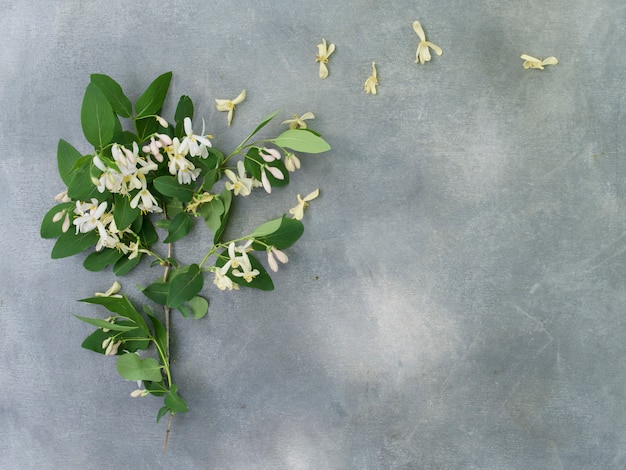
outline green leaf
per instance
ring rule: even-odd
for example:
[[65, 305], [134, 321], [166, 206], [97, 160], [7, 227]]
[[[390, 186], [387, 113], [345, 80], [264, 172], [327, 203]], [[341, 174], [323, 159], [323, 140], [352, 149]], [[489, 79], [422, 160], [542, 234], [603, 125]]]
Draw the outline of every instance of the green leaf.
[[184, 128], [184, 119], [188, 117], [193, 120], [194, 110], [193, 103], [189, 96], [184, 95], [180, 97], [174, 116], [176, 123], [175, 133], [177, 137], [181, 138], [185, 135]]
[[158, 236], [150, 219], [148, 215], [146, 215], [141, 218], [137, 219], [142, 223], [140, 230], [137, 232], [144, 244], [149, 247], [154, 244], [158, 240]]
[[[254, 242], [252, 247], [258, 250], [264, 250], [266, 245], [273, 246], [279, 249], [283, 249], [289, 247], [299, 239], [303, 233], [304, 229], [304, 225], [300, 221], [283, 216], [282, 218], [273, 220], [258, 227], [251, 236], [264, 244]], [[276, 221], [280, 221], [280, 225], [276, 228]], [[267, 232], [271, 229], [275, 230], [265, 234], [261, 233]], [[259, 229], [261, 234], [254, 235]]]
[[155, 118], [150, 116], [145, 118], [139, 118], [134, 121], [135, 128], [137, 132], [138, 137], [141, 142], [145, 141], [151, 135], [155, 133], [159, 130], [159, 123]]
[[160, 408], [157, 414], [156, 422], [159, 423], [159, 422], [163, 416], [168, 413], [169, 409], [167, 406], [164, 406]]
[[162, 107], [167, 94], [172, 76], [172, 72], [168, 72], [158, 77], [153, 81], [142, 95], [137, 99], [136, 106], [136, 118], [138, 119], [156, 114], [157, 114]]
[[141, 290], [144, 295], [155, 302], [161, 305], [166, 305], [169, 289], [169, 282], [156, 282], [151, 284], [145, 288]]
[[141, 330], [149, 335], [150, 331], [144, 319], [131, 303], [125, 295], [121, 297], [94, 297], [82, 299], [79, 301], [87, 303], [101, 305], [108, 309], [110, 311], [128, 319], [135, 323]]
[[130, 259], [127, 257], [123, 257], [118, 260], [115, 264], [113, 268], [113, 273], [118, 276], [121, 276], [126, 274], [136, 267], [140, 262], [142, 257], [142, 253], [139, 253], [137, 257]]
[[72, 231], [68, 231], [60, 236], [57, 240], [53, 248], [51, 256], [54, 259], [59, 259], [77, 254], [95, 245], [99, 238], [96, 231], [92, 231], [85, 233], [80, 233], [76, 234]]
[[124, 254], [114, 249], [104, 249], [98, 252], [94, 252], [87, 256], [87, 257], [83, 263], [83, 265], [88, 271], [97, 272], [102, 270], [106, 267], [110, 265], [114, 265]]
[[218, 231], [221, 225], [221, 217], [224, 212], [224, 206], [219, 197], [215, 197], [210, 202], [203, 204], [199, 207], [198, 211], [204, 219], [207, 226], [212, 232], [214, 234]]
[[264, 118], [261, 122], [249, 136], [240, 144], [238, 148], [240, 149], [257, 133], [264, 127], [278, 114], [280, 110], [276, 110]]
[[95, 85], [95, 84], [91, 83], [87, 86], [81, 109], [81, 122], [84, 134], [88, 142], [96, 148], [102, 149], [110, 142], [114, 134], [115, 128], [115, 116], [110, 103], [102, 91]]
[[[250, 260], [252, 270], [257, 269], [259, 273], [250, 283], [241, 277], [238, 277], [232, 274], [232, 268], [225, 274], [234, 282], [242, 286], [268, 291], [273, 290], [274, 286], [272, 279], [261, 264], [252, 254], [248, 253], [248, 257]], [[227, 248], [217, 257], [216, 266], [219, 268], [225, 265], [230, 259]]]
[[91, 180], [91, 156], [87, 156], [87, 158], [81, 163], [79, 159], [78, 166], [73, 170], [70, 183], [68, 186], [68, 196], [74, 200], [88, 201], [92, 198], [96, 198], [101, 202], [105, 200], [110, 193], [107, 191], [101, 194]]
[[123, 117], [131, 117], [132, 113], [132, 105], [129, 99], [124, 94], [120, 85], [109, 76], [101, 74], [91, 74], [91, 83], [93, 83], [101, 90], [108, 100], [111, 105], [114, 112]]
[[232, 199], [232, 192], [224, 189], [220, 195], [220, 199], [222, 202], [224, 210], [220, 217], [220, 225], [218, 229], [214, 233], [214, 238], [213, 243], [216, 244], [218, 243], [226, 227], [230, 210]]
[[269, 235], [279, 230], [282, 224], [283, 217], [275, 219], [266, 222], [257, 227], [250, 235], [250, 238], [255, 238]]
[[143, 359], [134, 353], [126, 353], [119, 357], [116, 364], [116, 368], [119, 374], [124, 378], [131, 381], [142, 380], [148, 380], [154, 382], [158, 382], [162, 380], [161, 368], [162, 368], [158, 361], [153, 358], [147, 358]]
[[91, 325], [100, 328], [109, 329], [109, 330], [126, 332], [138, 329], [138, 326], [125, 326], [120, 324], [112, 323], [106, 321], [102, 319], [91, 318], [74, 315], [78, 319]]
[[271, 141], [277, 145], [277, 146], [290, 149], [294, 151], [316, 154], [328, 151], [331, 147], [326, 141], [311, 131], [304, 129], [291, 129], [284, 132]]
[[58, 170], [62, 180], [68, 187], [70, 183], [72, 175], [71, 174], [74, 168], [74, 166], [82, 156], [71, 144], [61, 139], [58, 144], [57, 151], [57, 158]]
[[[123, 341], [123, 350], [121, 347], [118, 354], [124, 354], [124, 350], [131, 352], [147, 349], [150, 343], [149, 339], [146, 336], [145, 339], [137, 339], [144, 337], [145, 334], [136, 329], [128, 332], [116, 333], [117, 339]], [[81, 346], [84, 348], [100, 354], [105, 354], [105, 349], [102, 348], [102, 342], [113, 334], [109, 332], [105, 332], [101, 329], [97, 329], [82, 342]], [[123, 326], [133, 326], [136, 328], [132, 322], [122, 321], [118, 321], [117, 324]]]
[[202, 272], [197, 264], [193, 264], [188, 267], [187, 271], [181, 269], [182, 273], [171, 279], [170, 284], [167, 301], [167, 305], [173, 308], [176, 308], [193, 298], [202, 290], [203, 284], [203, 276]]
[[129, 197], [119, 194], [114, 194], [114, 208], [113, 215], [117, 229], [121, 231], [129, 227], [133, 223], [136, 218], [140, 216], [141, 212], [139, 208], [133, 208], [129, 205], [131, 201]]
[[169, 394], [164, 397], [164, 403], [172, 413], [180, 412], [182, 413], [188, 411], [188, 406], [185, 400], [177, 394], [178, 387], [172, 383]]
[[183, 202], [188, 202], [192, 200], [194, 193], [194, 186], [190, 184], [180, 184], [175, 176], [165, 175], [156, 178], [153, 183], [158, 192], [166, 196], [179, 198], [178, 199]]
[[73, 212], [70, 208], [75, 207], [75, 203], [71, 202], [54, 205], [54, 207], [50, 209], [44, 217], [40, 229], [40, 236], [43, 238], [53, 238], [58, 237], [63, 234], [62, 227], [66, 216], [63, 216], [58, 222], [53, 222], [53, 219], [56, 214], [64, 209], [69, 210], [70, 218], [71, 220]]
[[203, 297], [199, 296], [195, 296], [195, 297], [188, 301], [189, 306], [191, 309], [194, 319], [199, 319], [205, 316], [208, 312], [209, 304], [208, 300]]
[[189, 233], [193, 226], [194, 218], [190, 216], [183, 212], [181, 212], [172, 219], [168, 228], [168, 235], [163, 241], [163, 243], [172, 243], [181, 239]]
[[162, 352], [167, 352], [167, 333], [163, 325], [153, 313], [149, 307], [144, 306], [144, 310], [148, 316], [152, 323], [154, 328], [155, 338], [158, 345]]

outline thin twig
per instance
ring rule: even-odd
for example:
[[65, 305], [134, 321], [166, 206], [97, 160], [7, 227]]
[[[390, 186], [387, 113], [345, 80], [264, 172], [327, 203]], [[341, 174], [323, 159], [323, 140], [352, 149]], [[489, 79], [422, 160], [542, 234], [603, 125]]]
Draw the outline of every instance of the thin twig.
[[164, 454], [166, 453], [167, 449], [170, 431], [173, 417], [173, 413], [170, 413], [166, 434], [164, 445], [164, 451], [163, 449]]

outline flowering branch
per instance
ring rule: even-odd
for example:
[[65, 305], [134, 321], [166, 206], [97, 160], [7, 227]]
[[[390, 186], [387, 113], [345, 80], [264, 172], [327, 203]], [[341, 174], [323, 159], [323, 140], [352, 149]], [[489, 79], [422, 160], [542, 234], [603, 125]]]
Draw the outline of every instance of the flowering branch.
[[[205, 275], [212, 272], [214, 285], [220, 290], [237, 290], [241, 287], [271, 290], [274, 286], [270, 275], [253, 253], [266, 253], [268, 270], [275, 272], [289, 260], [285, 251], [303, 234], [302, 212], [313, 196], [298, 197], [298, 205], [290, 211], [293, 217], [282, 216], [266, 222], [243, 237], [226, 241], [222, 240], [235, 199], [248, 196], [261, 186], [267, 193], [289, 184], [289, 174], [301, 166], [295, 152], [316, 154], [328, 151], [330, 147], [317, 133], [306, 128], [304, 120], [314, 118], [308, 112], [276, 137], [250, 143], [251, 139], [279, 113], [269, 114], [242, 143], [227, 156], [213, 147], [203, 121], [201, 134], [194, 133], [192, 100], [186, 96], [180, 97], [172, 124], [160, 115], [172, 76], [170, 71], [156, 78], [133, 105], [113, 79], [105, 75], [92, 75], [84, 97], [81, 112], [81, 123], [85, 137], [94, 147], [93, 153], [84, 156], [63, 139], [58, 144], [57, 158], [60, 176], [68, 188], [55, 198], [59, 203], [47, 213], [41, 224], [41, 237], [57, 239], [52, 250], [52, 258], [62, 258], [90, 250], [83, 264], [87, 270], [100, 271], [111, 265], [114, 275], [122, 276], [133, 270], [145, 256], [165, 268], [158, 280], [140, 289], [147, 298], [163, 307], [164, 325], [147, 305], [141, 314], [127, 297], [119, 294], [120, 285], [116, 282], [112, 289], [82, 301], [104, 307], [110, 314], [104, 319], [76, 316], [97, 329], [83, 341], [83, 347], [101, 354], [117, 357], [116, 369], [124, 379], [139, 382], [139, 387], [131, 392], [131, 397], [160, 396], [165, 401], [157, 414], [157, 421], [169, 413], [164, 450], [168, 443], [173, 415], [189, 411], [172, 378], [170, 355], [171, 311], [177, 311], [184, 317], [202, 318], [208, 311], [208, 300], [202, 296]], [[202, 218], [213, 235], [212, 244], [199, 263], [182, 266], [173, 258], [173, 244], [183, 239], [193, 228], [197, 218]], [[234, 107], [246, 97], [243, 91], [235, 100], [215, 100], [219, 110], [229, 111], [229, 125]], [[155, 226], [165, 231], [166, 257], [160, 256], [153, 248], [159, 239]], [[135, 132], [124, 131], [120, 118], [130, 119]], [[222, 192], [215, 192], [214, 186], [224, 180]], [[228, 161], [237, 156], [241, 157], [233, 167]], [[153, 224], [154, 213], [163, 216]], [[150, 357], [151, 348], [157, 353]]]

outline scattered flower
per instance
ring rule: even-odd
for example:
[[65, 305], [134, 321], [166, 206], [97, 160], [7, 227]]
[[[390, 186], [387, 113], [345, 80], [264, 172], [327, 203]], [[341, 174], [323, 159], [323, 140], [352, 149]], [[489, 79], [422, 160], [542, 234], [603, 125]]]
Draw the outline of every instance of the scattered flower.
[[65, 203], [66, 202], [70, 202], [71, 200], [68, 195], [68, 191], [66, 190], [63, 191], [55, 196], [54, 198], [56, 201]]
[[103, 293], [99, 292], [95, 292], [95, 297], [107, 297], [122, 298], [122, 295], [117, 294], [121, 289], [121, 284], [117, 281], [115, 281], [111, 287], [105, 292]]
[[[147, 188], [147, 184], [144, 178], [142, 182], [142, 186], [140, 191], [134, 196], [130, 203], [130, 208], [139, 208], [142, 212], [159, 213], [163, 211], [159, 206], [157, 201]], [[182, 184], [181, 179], [180, 172], [179, 175], [179, 183]]]
[[218, 111], [228, 111], [228, 125], [230, 126], [232, 121], [233, 113], [236, 105], [241, 103], [245, 99], [246, 93], [245, 88], [234, 100], [216, 99], [216, 107]]
[[528, 55], [523, 53], [520, 58], [524, 60], [523, 64], [523, 68], [526, 69], [532, 68], [533, 69], [538, 69], [543, 70], [545, 65], [555, 65], [559, 63], [556, 57], [552, 56], [542, 60]]
[[330, 56], [335, 50], [335, 45], [331, 44], [327, 46], [326, 40], [322, 38], [322, 43], [317, 45], [318, 50], [318, 54], [316, 56], [316, 62], [320, 62], [319, 75], [320, 79], [325, 79], [328, 75], [328, 70], [326, 65]]
[[423, 29], [419, 21], [415, 21], [413, 24], [413, 28], [419, 37], [420, 38], [420, 42], [417, 49], [415, 62], [422, 64], [431, 60], [430, 47], [439, 56], [441, 56], [443, 52], [441, 48], [431, 42], [426, 41], [426, 37]]
[[376, 86], [377, 86], [379, 82], [377, 76], [377, 71], [375, 66], [375, 62], [372, 62], [372, 75], [366, 80], [365, 85], [365, 92], [368, 94], [372, 93], [370, 94], [376, 95], [377, 93]]
[[299, 117], [296, 114], [292, 115], [292, 119], [285, 120], [280, 124], [288, 124], [290, 129], [306, 129], [307, 127], [306, 120], [314, 119], [315, 117], [312, 112], [307, 112]]
[[308, 202], [318, 197], [319, 195], [319, 189], [315, 190], [303, 198], [302, 199], [300, 194], [297, 195], [298, 203], [296, 206], [289, 210], [289, 212], [295, 220], [301, 220], [303, 217], [304, 209], [309, 205]]

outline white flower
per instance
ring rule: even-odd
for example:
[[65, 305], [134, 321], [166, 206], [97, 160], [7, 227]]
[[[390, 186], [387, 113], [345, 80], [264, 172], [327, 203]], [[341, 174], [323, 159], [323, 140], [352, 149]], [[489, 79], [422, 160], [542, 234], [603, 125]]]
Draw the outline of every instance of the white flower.
[[239, 258], [239, 264], [238, 268], [232, 270], [232, 274], [237, 277], [242, 277], [246, 282], [250, 283], [256, 276], [260, 274], [259, 270], [255, 269], [252, 269], [251, 263], [249, 258], [246, 253], [245, 257]]
[[312, 112], [307, 112], [299, 117], [296, 114], [292, 115], [292, 119], [285, 120], [280, 124], [288, 124], [290, 129], [306, 129], [307, 127], [306, 120], [312, 119], [316, 118]]
[[67, 210], [63, 209], [55, 214], [51, 220], [55, 223], [59, 222], [64, 216], [64, 221], [62, 225], [62, 232], [65, 233], [68, 231], [71, 224], [71, 221], [68, 213]]
[[145, 179], [142, 182], [142, 186], [140, 191], [134, 196], [130, 203], [130, 208], [136, 208], [138, 207], [141, 211], [153, 213], [159, 213], [163, 211], [159, 206], [154, 196], [148, 191], [147, 186]]
[[287, 255], [283, 252], [272, 246], [273, 247], [268, 247], [267, 253], [268, 261], [269, 266], [272, 271], [277, 272], [278, 270], [278, 265], [276, 259], [285, 265], [288, 261]]
[[65, 203], [66, 202], [70, 202], [71, 200], [68, 195], [68, 194], [67, 190], [65, 190], [55, 196], [54, 198], [56, 201]]
[[301, 163], [298, 157], [294, 154], [290, 152], [285, 153], [285, 159], [284, 163], [286, 168], [289, 172], [293, 172], [297, 169], [300, 169], [301, 165]]
[[225, 265], [220, 268], [215, 267], [211, 268], [215, 275], [214, 284], [221, 290], [238, 290], [239, 286], [230, 279], [226, 274], [231, 265], [231, 261], [228, 261]]
[[93, 180], [94, 184], [96, 185], [99, 192], [102, 193], [106, 189], [113, 193], [119, 192], [122, 179], [122, 175], [114, 169], [104, 164], [98, 155], [93, 157], [93, 162], [96, 167], [102, 171], [102, 173], [99, 178]]
[[319, 72], [319, 76], [321, 80], [327, 78], [329, 72], [326, 65], [330, 56], [335, 50], [335, 45], [331, 44], [327, 46], [326, 40], [322, 38], [322, 43], [317, 45], [318, 53], [315, 57], [316, 61], [320, 63]]
[[[113, 342], [113, 338], [109, 337], [110, 342], [109, 340], [107, 347], [106, 345], [105, 355], [110, 356], [116, 355], [118, 351], [119, 347], [122, 343], [122, 341]], [[104, 341], [102, 345], [104, 349], [106, 340]]]
[[224, 172], [230, 181], [225, 183], [225, 188], [230, 191], [233, 191], [235, 196], [239, 195], [248, 196], [251, 192], [253, 185], [252, 179], [246, 176], [245, 168], [243, 161], [240, 160], [237, 164], [238, 176], [230, 169], [226, 169]]
[[275, 178], [280, 180], [284, 180], [284, 176], [282, 172], [278, 168], [266, 165], [264, 165], [261, 170], [261, 178], [262, 184], [266, 192], [270, 194], [272, 190], [271, 184], [264, 169], [267, 169]]
[[193, 133], [191, 119], [188, 117], [184, 117], [184, 127], [186, 134], [180, 145], [179, 152], [184, 154], [188, 152], [191, 157], [200, 156], [203, 158], [208, 158], [208, 148], [212, 147], [212, 143], [208, 138], [204, 136], [205, 128], [205, 123], [203, 118], [202, 135], [197, 135]]
[[91, 204], [87, 203], [76, 202], [76, 209], [73, 211], [79, 216], [73, 220], [73, 223], [76, 227], [76, 233], [87, 233], [97, 228], [100, 237], [99, 244], [102, 244], [106, 242], [108, 235], [105, 227], [101, 219], [107, 207], [107, 201], [98, 204], [98, 200], [92, 197]]
[[545, 65], [554, 65], [558, 64], [558, 60], [556, 57], [552, 56], [542, 60], [528, 55], [523, 53], [520, 58], [524, 60], [523, 66], [525, 70], [530, 68], [543, 70]]
[[377, 76], [377, 71], [375, 66], [375, 62], [372, 62], [372, 75], [366, 80], [365, 85], [365, 90], [366, 94], [370, 94], [376, 95], [377, 93], [376, 86], [377, 86], [379, 82]]
[[425, 34], [423, 29], [419, 21], [415, 21], [413, 24], [413, 28], [419, 37], [420, 41], [416, 54], [416, 58], [415, 62], [422, 64], [431, 60], [430, 47], [437, 55], [441, 56], [443, 52], [441, 48], [435, 44], [426, 40]]
[[308, 202], [318, 197], [319, 195], [319, 189], [315, 190], [303, 198], [302, 199], [300, 194], [297, 195], [298, 203], [296, 206], [289, 210], [289, 213], [292, 214], [293, 218], [300, 221], [303, 217], [304, 209], [309, 205]]
[[122, 298], [122, 295], [117, 294], [121, 289], [121, 284], [117, 281], [115, 281], [111, 287], [105, 292], [103, 293], [99, 292], [95, 292], [95, 297], [107, 297]]
[[280, 152], [276, 149], [270, 148], [264, 148], [266, 147], [259, 149], [259, 154], [263, 159], [264, 161], [269, 163], [275, 160], [280, 160], [281, 156]]
[[241, 103], [245, 99], [246, 93], [245, 88], [236, 98], [232, 100], [222, 99], [216, 99], [216, 107], [218, 111], [228, 111], [228, 124], [230, 127], [232, 120], [233, 114], [236, 105]]

